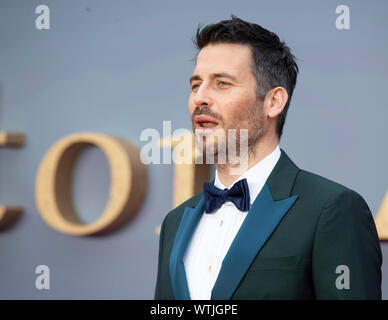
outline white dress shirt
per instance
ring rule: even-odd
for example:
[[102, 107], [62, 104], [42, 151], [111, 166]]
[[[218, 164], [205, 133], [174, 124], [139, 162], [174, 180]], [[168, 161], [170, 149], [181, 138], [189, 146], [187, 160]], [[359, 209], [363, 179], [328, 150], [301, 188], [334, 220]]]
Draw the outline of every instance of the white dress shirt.
[[[237, 209], [232, 202], [226, 201], [219, 209], [212, 213], [208, 214], [202, 214], [197, 227], [194, 232], [185, 254], [184, 261], [185, 269], [190, 296], [192, 300], [209, 300], [211, 297], [211, 292], [219, 273], [224, 258], [239, 229], [248, 213], [248, 211], [243, 212]], [[232, 184], [229, 189], [238, 181], [246, 178], [248, 185], [251, 205], [261, 190], [280, 157], [281, 153], [279, 144], [272, 153], [247, 171]], [[222, 190], [226, 188], [219, 180], [217, 171], [216, 170], [214, 185]]]

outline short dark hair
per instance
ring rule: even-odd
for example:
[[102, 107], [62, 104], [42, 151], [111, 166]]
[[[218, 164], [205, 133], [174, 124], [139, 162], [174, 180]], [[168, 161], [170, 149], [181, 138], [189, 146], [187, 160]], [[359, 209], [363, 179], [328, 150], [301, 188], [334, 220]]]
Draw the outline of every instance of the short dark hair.
[[231, 15], [231, 19], [221, 21], [215, 24], [211, 24], [204, 27], [198, 26], [195, 37], [193, 41], [199, 51], [209, 44], [226, 43], [242, 44], [250, 47], [253, 59], [252, 70], [257, 80], [257, 95], [262, 101], [267, 92], [273, 88], [279, 86], [283, 87], [288, 92], [288, 99], [283, 110], [278, 116], [276, 132], [280, 140], [288, 109], [295, 86], [299, 70], [295, 60], [296, 60], [289, 47], [283, 42], [279, 38], [276, 34], [256, 24], [248, 22]]

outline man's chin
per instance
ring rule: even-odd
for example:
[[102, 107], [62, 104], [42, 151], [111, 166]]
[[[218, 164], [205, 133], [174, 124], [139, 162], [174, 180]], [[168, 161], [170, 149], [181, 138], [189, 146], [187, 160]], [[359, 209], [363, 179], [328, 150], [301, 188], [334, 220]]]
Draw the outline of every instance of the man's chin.
[[[217, 143], [213, 143], [209, 144], [209, 142], [204, 141], [200, 142], [196, 141], [196, 146], [198, 154], [200, 158], [204, 159], [204, 163], [211, 164], [216, 164], [220, 163], [225, 164], [227, 151], [224, 143], [219, 144]], [[197, 144], [200, 143], [199, 145]]]

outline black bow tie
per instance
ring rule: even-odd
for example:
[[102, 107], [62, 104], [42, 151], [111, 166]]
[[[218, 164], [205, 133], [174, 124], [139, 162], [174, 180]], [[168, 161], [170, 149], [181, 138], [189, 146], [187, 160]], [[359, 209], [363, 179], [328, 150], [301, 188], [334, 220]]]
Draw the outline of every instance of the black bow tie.
[[214, 184], [207, 182], [204, 183], [204, 189], [205, 211], [206, 213], [210, 213], [216, 210], [222, 206], [226, 201], [230, 201], [234, 203], [237, 208], [241, 211], [249, 211], [250, 201], [249, 190], [248, 185], [246, 179], [242, 179], [235, 183], [231, 189], [226, 189], [222, 190], [216, 187]]

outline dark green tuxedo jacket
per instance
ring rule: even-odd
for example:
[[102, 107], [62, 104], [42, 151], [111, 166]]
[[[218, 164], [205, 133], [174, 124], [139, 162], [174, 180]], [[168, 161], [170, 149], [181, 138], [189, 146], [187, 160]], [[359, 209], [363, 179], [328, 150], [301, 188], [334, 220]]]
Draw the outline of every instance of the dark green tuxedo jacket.
[[[211, 299], [381, 299], [381, 267], [382, 259], [381, 250], [372, 214], [363, 198], [357, 193], [341, 185], [315, 174], [299, 169], [281, 148], [281, 156], [253, 204], [223, 261], [221, 269], [212, 291]], [[190, 239], [204, 210], [204, 200], [201, 192], [171, 211], [164, 220], [161, 229], [157, 280], [154, 299], [190, 299], [183, 260]], [[338, 283], [345, 283], [347, 277], [349, 288], [338, 288]], [[348, 272], [336, 268], [342, 265], [348, 266]]]

